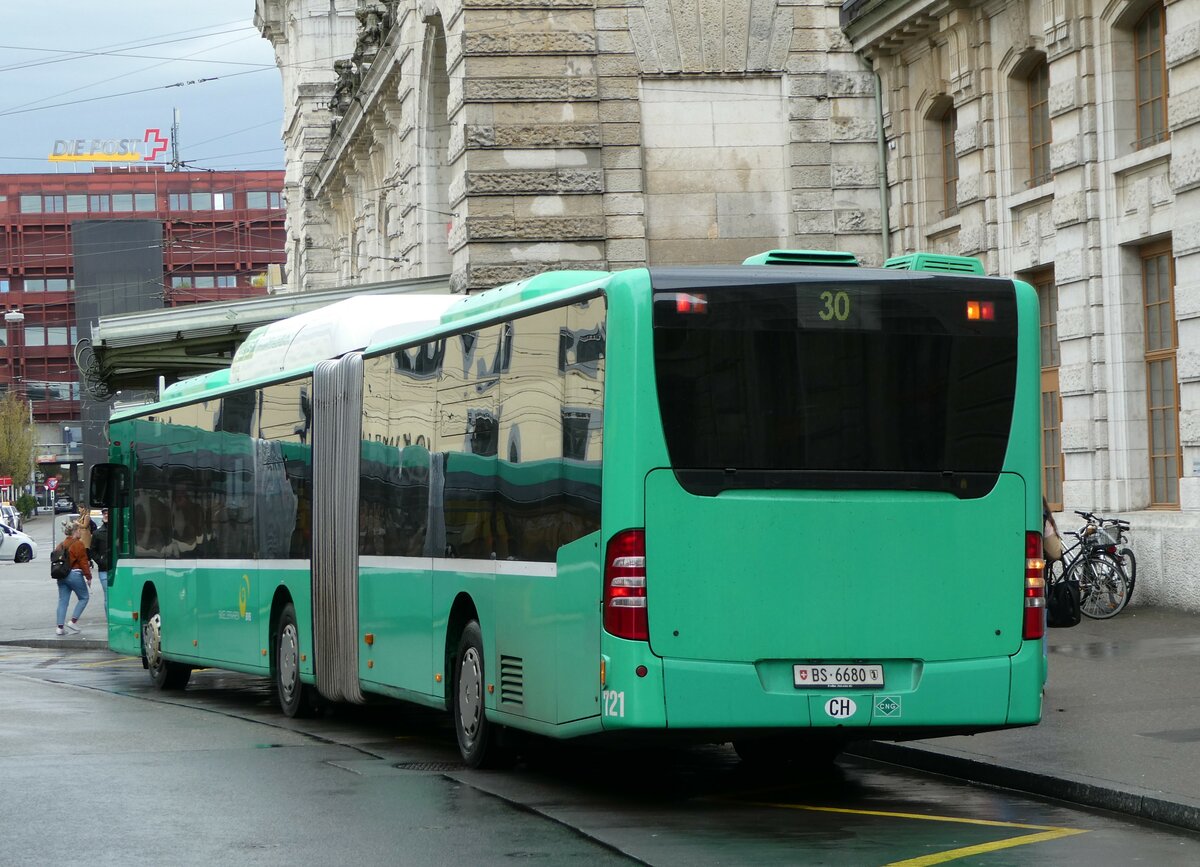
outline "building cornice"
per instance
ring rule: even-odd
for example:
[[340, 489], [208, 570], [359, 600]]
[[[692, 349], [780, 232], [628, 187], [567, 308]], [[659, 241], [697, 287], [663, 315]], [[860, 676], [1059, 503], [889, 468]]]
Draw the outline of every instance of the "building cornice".
[[841, 6], [840, 17], [841, 27], [856, 52], [872, 57], [899, 53], [915, 41], [926, 37], [937, 29], [939, 19], [953, 9], [971, 5], [961, 0], [927, 0], [918, 4], [901, 0], [850, 0]]
[[312, 173], [305, 181], [305, 196], [310, 199], [320, 196], [325, 190], [347, 154], [355, 147], [364, 123], [394, 68], [402, 20], [398, 17], [392, 21], [362, 79], [352, 94], [347, 111], [336, 123], [324, 152]]

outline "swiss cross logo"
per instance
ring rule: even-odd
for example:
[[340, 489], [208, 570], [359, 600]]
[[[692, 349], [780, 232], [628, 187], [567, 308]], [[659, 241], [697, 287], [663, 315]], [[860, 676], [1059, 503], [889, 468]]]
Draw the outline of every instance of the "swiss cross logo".
[[145, 130], [143, 142], [151, 145], [149, 153], [144, 157], [144, 161], [153, 161], [157, 155], [166, 152], [169, 144], [168, 139], [162, 136], [159, 129], [155, 128]]
[[806, 669], [801, 669], [796, 673], [800, 681], [806, 681], [808, 677], [808, 673]]

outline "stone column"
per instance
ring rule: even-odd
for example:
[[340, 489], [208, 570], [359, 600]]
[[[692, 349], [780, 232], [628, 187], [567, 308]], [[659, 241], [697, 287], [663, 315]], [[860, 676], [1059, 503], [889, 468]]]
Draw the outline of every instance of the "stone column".
[[597, 117], [597, 62], [591, 0], [541, 0], [538, 15], [528, 15], [526, 6], [509, 7], [486, 0], [468, 0], [447, 27], [448, 45], [461, 45], [461, 56], [451, 59], [450, 125], [464, 129], [452, 158], [452, 286], [459, 291], [482, 290], [552, 268], [604, 268], [601, 155], [594, 136]]
[[324, 288], [337, 284], [332, 266], [330, 226], [323, 208], [306, 200], [305, 181], [316, 167], [328, 143], [331, 118], [329, 106], [336, 82], [331, 54], [348, 57], [354, 49], [356, 27], [355, 0], [256, 0], [255, 23], [262, 35], [272, 43], [282, 75], [284, 116], [282, 130], [285, 152], [285, 195], [287, 210], [287, 280], [293, 292]]

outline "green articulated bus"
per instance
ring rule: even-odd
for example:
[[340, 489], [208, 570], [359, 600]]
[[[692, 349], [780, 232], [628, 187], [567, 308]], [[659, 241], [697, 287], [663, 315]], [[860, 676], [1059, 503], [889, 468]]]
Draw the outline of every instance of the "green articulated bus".
[[194, 667], [214, 667], [269, 677], [289, 717], [378, 694], [450, 711], [463, 757], [473, 767], [510, 761], [524, 734], [733, 743], [745, 760], [830, 757], [851, 739], [897, 740], [1037, 724], [1046, 672], [1041, 545], [1038, 300], [1031, 286], [985, 275], [977, 260], [920, 254], [866, 270], [845, 254], [774, 250], [735, 266], [548, 273], [473, 296], [364, 296], [259, 329], [240, 348], [229, 370], [175, 384], [156, 403], [115, 413], [109, 424], [110, 459], [92, 470], [92, 503], [108, 505], [113, 523], [109, 639], [113, 651], [140, 656], [157, 686], [183, 689]]

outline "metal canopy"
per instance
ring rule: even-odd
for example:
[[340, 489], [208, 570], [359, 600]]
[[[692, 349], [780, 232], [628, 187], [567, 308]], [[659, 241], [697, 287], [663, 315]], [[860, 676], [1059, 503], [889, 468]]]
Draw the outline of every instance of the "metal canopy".
[[103, 317], [93, 329], [91, 339], [83, 339], [75, 347], [75, 357], [87, 389], [97, 398], [104, 399], [121, 389], [157, 388], [160, 375], [170, 381], [228, 367], [237, 348], [255, 328], [352, 297], [371, 294], [450, 294], [448, 274], [433, 277], [355, 285], [313, 292], [285, 293], [230, 302], [208, 303]]

